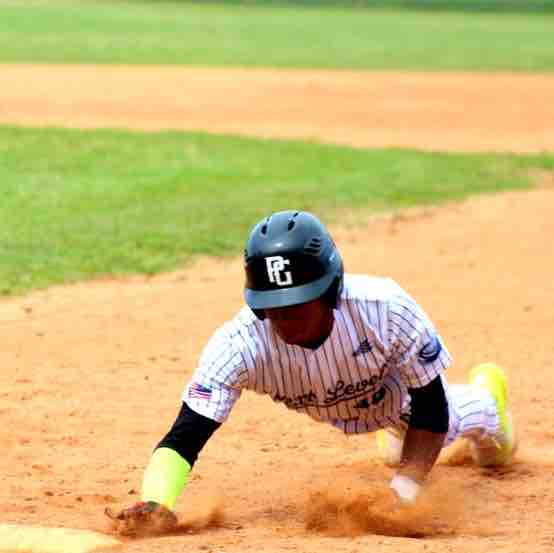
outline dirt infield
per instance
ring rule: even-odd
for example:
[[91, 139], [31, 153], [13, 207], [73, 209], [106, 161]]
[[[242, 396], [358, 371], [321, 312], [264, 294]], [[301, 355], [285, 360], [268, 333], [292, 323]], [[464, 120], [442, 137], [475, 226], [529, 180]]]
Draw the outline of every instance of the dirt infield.
[[166, 67], [0, 65], [0, 122], [33, 125], [66, 125], [78, 127], [117, 127], [139, 129], [182, 129], [272, 137], [304, 138], [365, 147], [393, 146], [456, 151], [505, 151], [534, 152], [554, 149], [554, 75], [510, 74], [416, 73], [329, 71], [222, 70]]
[[[554, 549], [554, 431], [552, 427], [554, 296], [552, 241], [554, 231], [552, 178], [537, 191], [484, 197], [438, 209], [419, 210], [369, 220], [364, 227], [332, 229], [350, 271], [393, 276], [419, 300], [435, 321], [457, 362], [448, 375], [450, 381], [463, 381], [469, 366], [491, 359], [505, 366], [510, 374], [515, 417], [522, 441], [518, 460], [511, 468], [496, 472], [482, 471], [455, 457], [444, 457], [433, 473], [428, 493], [416, 510], [391, 515], [384, 486], [392, 472], [375, 459], [374, 441], [368, 436], [348, 437], [253, 394], [244, 393], [230, 419], [206, 446], [177, 509], [184, 522], [179, 535], [127, 542], [125, 551], [147, 553], [167, 552], [243, 553], [249, 551], [313, 553], [322, 550], [341, 552], [422, 552], [527, 553], [550, 552]], [[198, 354], [215, 325], [231, 316], [241, 304], [242, 273], [241, 262], [204, 259], [185, 271], [155, 277], [100, 281], [51, 289], [22, 298], [0, 301], [0, 364], [0, 442], [5, 453], [0, 459], [2, 522], [50, 525], [105, 531], [109, 528], [101, 513], [107, 505], [115, 509], [136, 500], [143, 469], [151, 451], [176, 414], [182, 388], [194, 368]], [[48, 72], [35, 68], [30, 72], [37, 103], [32, 112], [45, 124], [64, 114], [64, 123], [71, 122], [69, 104], [77, 110], [74, 126], [144, 121], [144, 128], [153, 128], [152, 119], [129, 110], [127, 119], [113, 119], [103, 98], [97, 98], [98, 119], [91, 117], [93, 100], [79, 100], [70, 85], [72, 100], [47, 101], [51, 84], [38, 85]], [[2, 118], [32, 124], [30, 93], [22, 95], [20, 120], [6, 102], [6, 88], [0, 87]], [[519, 123], [545, 137], [553, 131], [548, 112]], [[412, 145], [439, 144], [437, 120]], [[273, 119], [285, 130], [289, 121], [273, 110]], [[479, 121], [470, 105], [461, 119]], [[502, 125], [488, 136], [506, 138]], [[212, 106], [208, 93], [205, 105], [196, 105], [196, 111]], [[165, 98], [149, 99], [160, 110]], [[470, 147], [462, 138], [466, 129], [453, 142]], [[78, 106], [92, 107], [86, 118]], [[262, 114], [251, 97], [252, 113]], [[535, 88], [526, 97], [539, 98]], [[123, 101], [124, 91], [112, 92]], [[323, 133], [317, 138], [334, 140]]]

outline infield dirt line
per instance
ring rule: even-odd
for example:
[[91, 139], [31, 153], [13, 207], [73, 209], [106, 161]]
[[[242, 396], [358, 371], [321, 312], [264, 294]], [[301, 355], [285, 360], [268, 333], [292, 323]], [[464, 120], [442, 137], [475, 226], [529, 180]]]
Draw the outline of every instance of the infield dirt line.
[[540, 152], [554, 150], [554, 103], [547, 100], [554, 98], [554, 75], [495, 73], [419, 73], [198, 68], [146, 66], [43, 65], [9, 65], [0, 65], [0, 123], [30, 126], [64, 126], [86, 128], [110, 127], [147, 130], [178, 129], [279, 138], [298, 138], [363, 147], [414, 147], [427, 150]]

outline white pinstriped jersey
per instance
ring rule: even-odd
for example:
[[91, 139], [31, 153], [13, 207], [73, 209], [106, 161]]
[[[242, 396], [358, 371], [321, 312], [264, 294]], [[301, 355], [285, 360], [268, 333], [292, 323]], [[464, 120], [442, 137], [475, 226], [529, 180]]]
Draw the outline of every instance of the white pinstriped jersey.
[[244, 388], [267, 395], [289, 408], [306, 414], [319, 421], [325, 421], [349, 433], [361, 433], [388, 426], [403, 426], [409, 411], [409, 389], [425, 386], [451, 364], [451, 358], [428, 317], [412, 298], [390, 279], [346, 274], [338, 307], [334, 311], [335, 320], [331, 334], [319, 348], [312, 350], [285, 343], [275, 332], [268, 320], [260, 321], [248, 307], [244, 307], [233, 320], [226, 323], [215, 332], [202, 353], [198, 367], [183, 394], [183, 400], [196, 412], [219, 422], [225, 421]]

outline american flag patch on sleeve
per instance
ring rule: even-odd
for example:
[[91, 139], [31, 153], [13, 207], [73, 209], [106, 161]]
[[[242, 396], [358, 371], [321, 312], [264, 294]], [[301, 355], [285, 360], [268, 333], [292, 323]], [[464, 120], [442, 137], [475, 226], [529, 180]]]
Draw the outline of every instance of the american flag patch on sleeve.
[[194, 382], [190, 384], [188, 391], [188, 398], [191, 399], [197, 398], [196, 399], [210, 400], [212, 392], [211, 389], [201, 385]]

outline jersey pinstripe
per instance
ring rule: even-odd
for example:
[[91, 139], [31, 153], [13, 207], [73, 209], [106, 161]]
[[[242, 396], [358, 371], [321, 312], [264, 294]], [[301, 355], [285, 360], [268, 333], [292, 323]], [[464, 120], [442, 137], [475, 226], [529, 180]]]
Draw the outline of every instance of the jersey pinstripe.
[[347, 274], [338, 307], [334, 311], [335, 321], [330, 337], [316, 351], [286, 344], [273, 330], [268, 320], [260, 321], [248, 307], [244, 307], [235, 318], [218, 329], [207, 344], [191, 381], [184, 390], [183, 399], [194, 411], [219, 422], [224, 422], [244, 389], [267, 395], [289, 408], [308, 415], [314, 419], [332, 424], [347, 433], [365, 432], [388, 426], [399, 426], [409, 413], [409, 389], [425, 386], [451, 364], [451, 358], [427, 315], [401, 287], [390, 279]]

